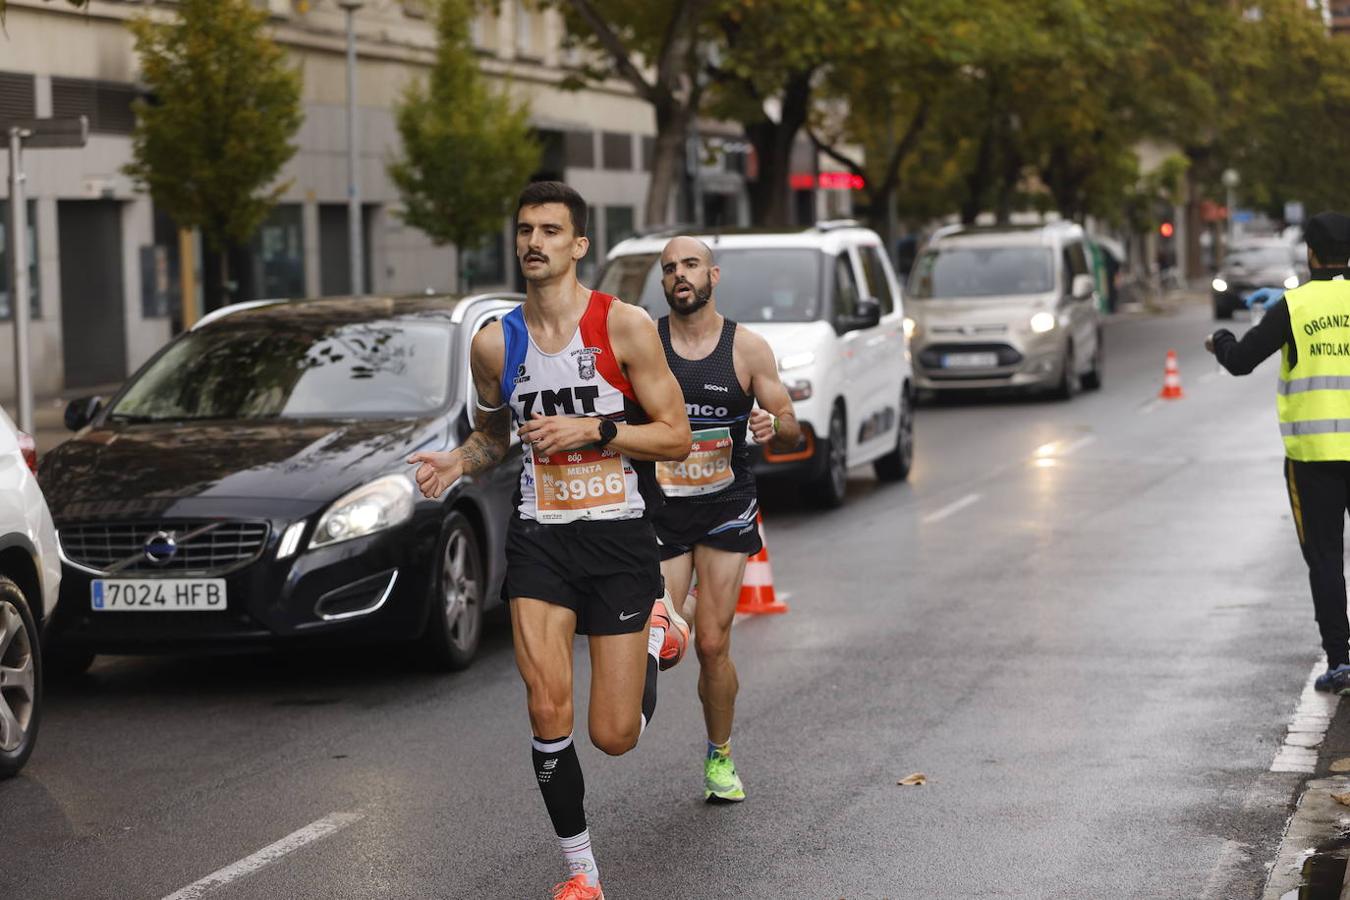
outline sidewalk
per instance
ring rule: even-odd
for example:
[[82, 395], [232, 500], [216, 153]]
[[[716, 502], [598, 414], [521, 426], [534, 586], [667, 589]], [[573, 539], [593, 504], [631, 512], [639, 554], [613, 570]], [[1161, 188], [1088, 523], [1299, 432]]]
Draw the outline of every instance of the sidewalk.
[[[1347, 861], [1350, 857], [1350, 804], [1334, 799], [1338, 795], [1350, 802], [1350, 702], [1338, 702], [1331, 714], [1329, 727], [1316, 750], [1316, 762], [1310, 778], [1305, 784], [1271, 867], [1262, 900], [1337, 900], [1350, 895], [1346, 887]], [[1297, 725], [1291, 725], [1291, 734]]]

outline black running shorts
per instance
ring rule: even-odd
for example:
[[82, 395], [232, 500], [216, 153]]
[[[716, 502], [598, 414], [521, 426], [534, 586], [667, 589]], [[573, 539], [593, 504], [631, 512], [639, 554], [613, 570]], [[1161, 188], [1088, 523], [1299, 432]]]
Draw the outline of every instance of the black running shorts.
[[508, 527], [506, 546], [507, 567], [504, 592], [508, 598], [533, 598], [569, 608], [577, 614], [577, 634], [600, 635], [632, 633], [645, 629], [654, 603], [664, 592], [656, 538], [651, 522], [645, 519], [604, 522], [579, 522], [547, 525], [513, 516]]
[[685, 502], [668, 498], [655, 514], [654, 521], [657, 536], [660, 542], [660, 557], [662, 562], [691, 552], [694, 546], [700, 545], [749, 556], [759, 552], [762, 546], [756, 519], [758, 507], [755, 498], [730, 501], [725, 503]]

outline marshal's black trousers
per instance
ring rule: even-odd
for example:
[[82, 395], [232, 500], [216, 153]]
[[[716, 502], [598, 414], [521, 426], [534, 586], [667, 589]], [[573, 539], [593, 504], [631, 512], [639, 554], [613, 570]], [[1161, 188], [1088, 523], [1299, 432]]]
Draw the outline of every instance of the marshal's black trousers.
[[1350, 624], [1347, 620], [1347, 600], [1344, 573], [1344, 527], [1347, 510], [1350, 506], [1350, 461], [1304, 462], [1287, 458], [1285, 471], [1291, 507], [1303, 555], [1307, 563], [1316, 619], [1329, 666], [1333, 667], [1350, 662]]

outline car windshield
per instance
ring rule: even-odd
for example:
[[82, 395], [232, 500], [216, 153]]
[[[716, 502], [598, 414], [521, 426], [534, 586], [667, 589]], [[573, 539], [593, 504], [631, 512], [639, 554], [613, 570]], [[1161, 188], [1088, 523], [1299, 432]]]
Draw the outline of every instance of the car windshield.
[[920, 257], [910, 277], [907, 296], [919, 299], [942, 298], [970, 298], [1048, 293], [1054, 290], [1054, 277], [1051, 252], [1048, 248], [1029, 246], [991, 246], [987, 247], [950, 247], [926, 250]]
[[1260, 269], [1293, 266], [1295, 260], [1292, 248], [1284, 245], [1266, 245], [1261, 246], [1235, 247], [1232, 253], [1225, 259], [1224, 268]]
[[[821, 318], [821, 252], [808, 248], [771, 249], [767, 248], [717, 249], [715, 260], [722, 274], [715, 294], [718, 311], [727, 317], [742, 323], [805, 322]], [[636, 254], [616, 258], [608, 264], [600, 279], [599, 290], [640, 305], [656, 318], [670, 311], [662, 288], [658, 254]]]
[[224, 322], [187, 334], [169, 346], [128, 388], [111, 410], [111, 418], [143, 421], [199, 419], [242, 420], [288, 418], [404, 417], [429, 413], [443, 406], [451, 392], [451, 323], [447, 320], [402, 318], [379, 321], [328, 323]]

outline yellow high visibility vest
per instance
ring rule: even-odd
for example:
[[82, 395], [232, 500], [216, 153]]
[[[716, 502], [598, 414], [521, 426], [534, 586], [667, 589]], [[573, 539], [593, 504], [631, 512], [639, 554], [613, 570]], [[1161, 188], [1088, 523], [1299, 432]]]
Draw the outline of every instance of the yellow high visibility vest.
[[1297, 364], [1294, 371], [1290, 369], [1288, 344], [1282, 351], [1282, 365], [1277, 390], [1277, 407], [1281, 431], [1288, 458], [1301, 461], [1350, 461], [1350, 281], [1311, 281], [1285, 294], [1290, 316], [1293, 341], [1297, 349]]

